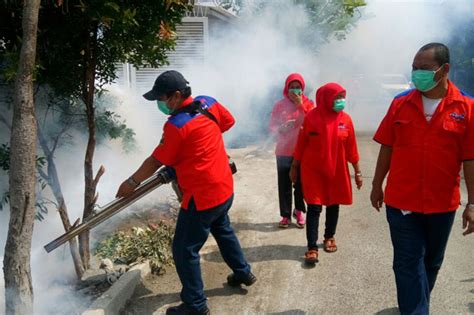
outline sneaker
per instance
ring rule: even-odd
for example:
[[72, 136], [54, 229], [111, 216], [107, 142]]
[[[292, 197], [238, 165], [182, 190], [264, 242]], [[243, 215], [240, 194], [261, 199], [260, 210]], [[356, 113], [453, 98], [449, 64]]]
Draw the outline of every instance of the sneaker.
[[258, 280], [257, 279], [253, 273], [249, 272], [244, 278], [238, 278], [234, 273], [230, 274], [227, 278], [227, 281], [228, 285], [234, 287], [242, 285], [240, 284], [245, 284], [246, 286], [250, 286], [256, 282]]
[[318, 250], [313, 249], [308, 251], [305, 254], [305, 262], [308, 264], [314, 264], [318, 262]]
[[293, 212], [293, 216], [296, 220], [296, 226], [299, 228], [304, 228], [305, 224], [305, 219], [302, 211], [295, 209]]
[[279, 223], [279, 227], [282, 228], [288, 228], [289, 224], [291, 221], [291, 219], [290, 218], [282, 217], [282, 218]]
[[208, 307], [206, 306], [202, 309], [201, 310], [197, 310], [193, 309], [186, 305], [186, 304], [182, 303], [177, 306], [171, 307], [166, 310], [166, 315], [210, 315], [210, 311]]

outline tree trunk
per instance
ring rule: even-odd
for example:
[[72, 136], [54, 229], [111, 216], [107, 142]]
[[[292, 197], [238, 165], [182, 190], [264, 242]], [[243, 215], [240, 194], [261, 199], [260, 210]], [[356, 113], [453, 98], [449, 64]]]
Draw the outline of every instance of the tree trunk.
[[36, 196], [35, 192], [36, 182], [36, 146], [37, 140], [36, 121], [33, 96], [33, 75], [35, 66], [38, 16], [40, 5], [40, 0], [24, 1], [22, 24], [23, 30], [23, 37], [17, 76], [16, 75], [11, 141], [11, 165], [9, 182], [10, 186], [10, 221], [4, 257], [4, 268], [6, 314], [33, 314], [33, 291], [30, 264], [31, 243], [35, 213]]
[[[83, 100], [85, 104], [88, 130], [89, 134], [84, 163], [85, 187], [84, 201], [83, 222], [88, 216], [92, 214], [97, 197], [96, 194], [96, 187], [98, 179], [94, 179], [93, 170], [93, 160], [96, 142], [94, 95], [95, 93], [96, 57], [97, 25], [95, 25], [91, 31], [87, 34], [85, 54], [85, 71], [83, 87]], [[80, 252], [84, 267], [89, 269], [90, 255], [89, 230], [79, 235], [80, 248]]]
[[[64, 228], [66, 232], [71, 228], [71, 224], [68, 215], [67, 207], [64, 198], [58, 176], [56, 167], [54, 161], [54, 152], [51, 151], [43, 134], [40, 127], [38, 125], [38, 136], [40, 145], [45, 155], [47, 162], [47, 174], [43, 177], [47, 182], [50, 187], [57, 202], [57, 208]], [[84, 268], [79, 251], [77, 239], [73, 238], [69, 243], [71, 253], [76, 273], [79, 279], [81, 278], [84, 273]]]

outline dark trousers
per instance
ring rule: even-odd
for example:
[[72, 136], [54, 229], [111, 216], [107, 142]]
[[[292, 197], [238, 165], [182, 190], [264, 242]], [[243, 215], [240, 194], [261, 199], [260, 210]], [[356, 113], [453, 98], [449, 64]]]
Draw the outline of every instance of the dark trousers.
[[446, 247], [455, 216], [455, 212], [429, 214], [413, 213], [405, 215], [398, 209], [387, 205], [386, 210], [394, 252], [393, 267], [396, 281], [398, 302], [401, 314], [429, 314], [429, 304], [430, 294], [435, 284], [438, 272], [442, 264]]
[[180, 209], [176, 226], [175, 235], [173, 241], [173, 257], [177, 271], [183, 287], [181, 293], [181, 299], [188, 306], [199, 311], [206, 306], [206, 297], [204, 294], [200, 265], [200, 257], [199, 252], [206, 241], [210, 231], [216, 240], [223, 259], [236, 275], [243, 277], [247, 275], [250, 271], [250, 266], [245, 259], [239, 242], [230, 224], [228, 213], [233, 201], [233, 196], [225, 202], [217, 207], [202, 211], [197, 211], [193, 199], [189, 202], [188, 210]]
[[[320, 215], [322, 211], [322, 205], [308, 204], [306, 220], [306, 233], [308, 246], [308, 250], [318, 249], [317, 244], [319, 229], [319, 221]], [[329, 238], [334, 237], [338, 221], [339, 213], [339, 205], [332, 205], [326, 207], [326, 211], [325, 232], [324, 237], [325, 239]]]
[[[277, 163], [278, 185], [279, 199], [280, 213], [281, 217], [291, 218], [292, 202], [293, 184], [290, 179], [290, 171], [293, 158], [286, 156], [277, 156], [276, 159]], [[294, 186], [294, 190], [295, 208], [301, 211], [305, 212], [306, 210], [301, 185], [300, 176], [298, 176], [298, 179]]]

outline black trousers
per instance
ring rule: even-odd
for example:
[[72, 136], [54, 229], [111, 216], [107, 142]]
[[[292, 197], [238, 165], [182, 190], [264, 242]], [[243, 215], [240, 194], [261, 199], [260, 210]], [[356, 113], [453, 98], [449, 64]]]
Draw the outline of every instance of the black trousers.
[[306, 212], [301, 185], [300, 176], [298, 176], [298, 180], [294, 186], [289, 177], [292, 162], [294, 158], [286, 156], [276, 156], [277, 165], [278, 183], [279, 201], [280, 213], [281, 217], [291, 218], [292, 202], [292, 196], [294, 192], [295, 208], [301, 211]]
[[[318, 237], [319, 221], [320, 215], [322, 211], [322, 205], [308, 204], [307, 214], [306, 219], [306, 231], [308, 247], [308, 250], [318, 249], [317, 244]], [[326, 211], [325, 232], [324, 237], [325, 239], [329, 238], [334, 237], [338, 221], [339, 213], [339, 205], [334, 205], [326, 206]]]

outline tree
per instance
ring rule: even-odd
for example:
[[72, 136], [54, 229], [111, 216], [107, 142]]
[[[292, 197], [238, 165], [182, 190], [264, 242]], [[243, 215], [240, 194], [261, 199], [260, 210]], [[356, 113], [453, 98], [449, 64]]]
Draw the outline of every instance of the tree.
[[[38, 104], [36, 112], [38, 119], [37, 127], [38, 133], [38, 142], [43, 155], [36, 158], [38, 174], [38, 184], [36, 206], [36, 219], [43, 220], [44, 215], [48, 213], [48, 208], [53, 205], [59, 213], [61, 220], [66, 231], [71, 228], [66, 202], [62, 189], [54, 156], [60, 148], [67, 148], [75, 144], [70, 133], [74, 131], [83, 131], [86, 121], [79, 104], [50, 96], [45, 98], [49, 100], [48, 106], [44, 106], [44, 98], [35, 93], [35, 103]], [[134, 132], [124, 124], [120, 116], [106, 109], [111, 102], [118, 102], [103, 94], [98, 101], [98, 113], [96, 121], [96, 126], [98, 130], [99, 141], [103, 141], [107, 138], [114, 139], [121, 138], [125, 152], [134, 147]], [[77, 240], [73, 239], [69, 244], [77, 276], [81, 278], [85, 270], [79, 254]], [[0, 147], [0, 168], [7, 173], [10, 169], [10, 147], [3, 143]], [[0, 121], [4, 124], [4, 129], [11, 134], [11, 126], [5, 114], [0, 114]], [[10, 201], [8, 190], [0, 198], [0, 210]], [[43, 191], [48, 185], [55, 200], [45, 197]]]
[[[117, 0], [103, 1], [96, 0], [63, 2], [59, 0], [55, 2], [43, 0], [41, 6], [39, 25], [40, 29], [38, 50], [37, 81], [39, 87], [47, 89], [54, 95], [52, 99], [62, 99], [68, 104], [80, 105], [81, 113], [85, 119], [88, 139], [84, 162], [85, 187], [83, 221], [92, 213], [97, 197], [96, 190], [103, 168], [94, 176], [93, 169], [93, 160], [96, 143], [98, 118], [95, 98], [104, 92], [104, 87], [115, 79], [115, 65], [119, 62], [128, 62], [137, 66], [148, 65], [157, 67], [166, 63], [166, 52], [174, 47], [175, 39], [172, 34], [185, 12], [191, 8], [189, 1], [181, 0], [156, 1], [152, 0], [143, 1], [135, 0], [125, 2]], [[0, 64], [7, 64], [4, 73], [9, 74], [10, 65], [15, 63], [15, 50], [18, 45], [17, 36], [20, 29], [18, 22], [19, 5], [2, 2], [0, 6], [6, 6], [0, 12], [0, 27], [5, 30], [0, 51], [4, 53], [0, 57]], [[85, 233], [80, 236], [80, 254], [83, 267], [87, 268], [89, 264], [89, 234]], [[69, 229], [71, 225], [66, 212], [65, 216], [61, 215], [65, 229]], [[52, 155], [40, 141], [48, 163], [49, 170], [51, 160], [47, 157]], [[57, 200], [60, 205], [64, 204], [58, 194]], [[50, 175], [50, 183], [57, 182]], [[112, 112], [108, 120], [115, 118]]]
[[313, 0], [293, 0], [296, 4], [303, 5], [306, 9], [311, 19], [311, 23], [319, 29], [320, 38], [311, 38], [311, 32], [309, 32], [305, 35], [319, 44], [323, 41], [327, 41], [331, 39], [344, 40], [346, 36], [355, 26], [357, 21], [361, 16], [359, 9], [367, 5], [366, 4], [365, 0], [331, 0], [327, 1]]
[[36, 160], [36, 146], [37, 140], [33, 93], [33, 77], [35, 66], [37, 38], [38, 16], [40, 5], [40, 0], [26, 1], [23, 11], [22, 22], [23, 32], [18, 71], [16, 75], [11, 140], [10, 201], [10, 218], [7, 242], [5, 248], [4, 267], [6, 314], [33, 314], [33, 293], [30, 264], [30, 254], [35, 212]]

